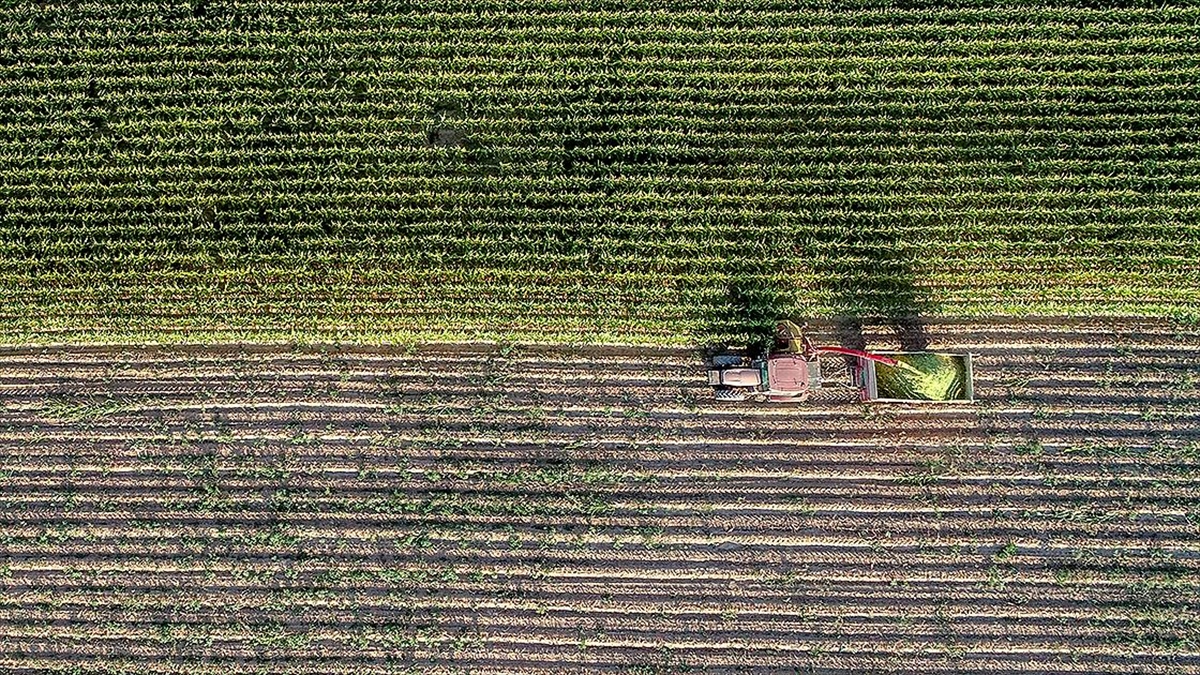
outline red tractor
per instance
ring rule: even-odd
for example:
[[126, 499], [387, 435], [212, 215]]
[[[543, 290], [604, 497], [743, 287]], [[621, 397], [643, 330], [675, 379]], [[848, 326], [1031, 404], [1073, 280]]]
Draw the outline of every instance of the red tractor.
[[740, 401], [751, 397], [780, 402], [801, 402], [807, 400], [810, 391], [821, 387], [820, 367], [816, 349], [792, 322], [782, 322], [777, 326], [775, 346], [765, 358], [752, 358], [729, 354], [714, 356], [708, 372], [708, 384], [713, 387], [717, 400]]
[[819, 355], [823, 353], [838, 354], [856, 359], [849, 370], [863, 401], [927, 402], [972, 401], [971, 354], [947, 354], [923, 352], [891, 352], [887, 355], [840, 347], [816, 347], [800, 328], [788, 320], [777, 324], [774, 345], [765, 357], [753, 358], [730, 354], [714, 356], [707, 374], [708, 384], [713, 387], [716, 400], [741, 401], [749, 398], [777, 402], [804, 402], [822, 385]]

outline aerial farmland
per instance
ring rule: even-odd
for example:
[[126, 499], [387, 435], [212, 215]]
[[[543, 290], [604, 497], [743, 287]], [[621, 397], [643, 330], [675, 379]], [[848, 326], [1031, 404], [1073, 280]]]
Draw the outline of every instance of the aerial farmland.
[[[496, 2], [345, 1], [9, 2], [0, 4], [0, 665], [4, 673], [1200, 673], [1200, 8], [1188, 2]], [[734, 400], [704, 374], [722, 356], [749, 361], [786, 319], [827, 350], [811, 396]], [[854, 353], [899, 351], [970, 356], [963, 401], [863, 402]]]

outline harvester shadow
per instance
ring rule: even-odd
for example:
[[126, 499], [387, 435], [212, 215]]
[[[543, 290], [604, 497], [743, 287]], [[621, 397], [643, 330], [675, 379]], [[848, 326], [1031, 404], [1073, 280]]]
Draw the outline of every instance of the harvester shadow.
[[834, 251], [812, 254], [809, 258], [818, 280], [817, 288], [832, 316], [834, 339], [843, 346], [862, 350], [868, 347], [863, 331], [864, 325], [879, 324], [890, 326], [895, 332], [901, 349], [905, 351], [924, 351], [931, 342], [923, 318], [936, 309], [931, 299], [916, 283], [917, 271], [916, 261], [903, 248], [903, 234], [901, 230], [876, 222], [863, 224], [842, 234], [828, 244]]
[[807, 231], [802, 226], [791, 240], [782, 236], [753, 260], [731, 260], [726, 263], [727, 279], [721, 286], [694, 289], [699, 292], [687, 299], [700, 319], [696, 336], [709, 355], [726, 349], [730, 345], [745, 345], [752, 355], [766, 350], [773, 340], [776, 322], [785, 318], [803, 324], [805, 319], [796, 315], [799, 297], [776, 281], [799, 259], [816, 276], [815, 286], [809, 290], [828, 319], [814, 320], [813, 324], [829, 324], [831, 337], [843, 347], [866, 349], [865, 325], [888, 325], [895, 333], [902, 351], [924, 351], [931, 341], [923, 317], [933, 314], [938, 308], [917, 283], [918, 265], [904, 245], [905, 233], [891, 221], [880, 219], [830, 234], [817, 222]]

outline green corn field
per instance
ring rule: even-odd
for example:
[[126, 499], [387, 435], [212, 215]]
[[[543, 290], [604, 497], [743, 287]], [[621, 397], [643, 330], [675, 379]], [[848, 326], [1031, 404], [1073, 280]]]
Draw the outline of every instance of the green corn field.
[[1200, 7], [1188, 2], [860, 2], [531, 0], [504, 2], [202, 0], [167, 2], [8, 2], [0, 2], [0, 342], [481, 339], [682, 344], [746, 334], [780, 316], [1142, 315], [1196, 319], [1200, 300]]

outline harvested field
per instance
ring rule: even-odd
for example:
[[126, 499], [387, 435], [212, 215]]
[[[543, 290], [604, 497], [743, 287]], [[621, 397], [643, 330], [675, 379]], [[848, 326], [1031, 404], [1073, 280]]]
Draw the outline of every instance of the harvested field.
[[[699, 355], [682, 349], [445, 346], [423, 349], [246, 347], [10, 348], [0, 354], [0, 666], [6, 673], [91, 672], [451, 673], [1112, 672], [1200, 673], [1200, 414], [1199, 329], [1150, 320], [937, 324], [928, 327], [931, 348], [975, 353], [976, 405], [868, 407], [835, 394], [801, 408], [716, 404], [701, 383]], [[887, 329], [867, 327], [872, 346], [895, 344]]]

